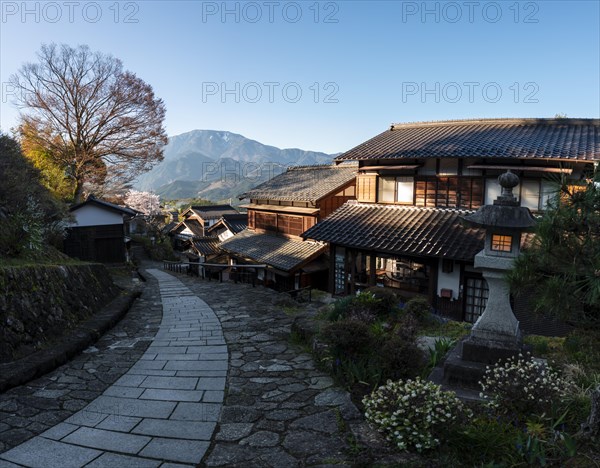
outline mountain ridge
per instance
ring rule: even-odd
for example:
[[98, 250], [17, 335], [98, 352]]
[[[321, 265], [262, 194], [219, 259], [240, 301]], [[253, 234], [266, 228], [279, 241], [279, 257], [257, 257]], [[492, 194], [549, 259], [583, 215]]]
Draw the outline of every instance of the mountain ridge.
[[135, 183], [136, 189], [153, 191], [165, 198], [186, 198], [199, 197], [219, 201], [229, 199], [282, 172], [289, 166], [323, 164], [331, 164], [334, 156], [320, 152], [291, 148], [282, 149], [253, 140], [232, 132], [221, 130], [194, 130], [170, 137], [164, 152], [164, 160], [149, 171], [139, 177]]

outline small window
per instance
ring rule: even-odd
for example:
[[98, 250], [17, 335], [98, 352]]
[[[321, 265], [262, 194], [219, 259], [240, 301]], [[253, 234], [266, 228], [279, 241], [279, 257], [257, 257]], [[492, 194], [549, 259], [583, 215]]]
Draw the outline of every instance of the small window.
[[380, 177], [379, 182], [379, 202], [388, 203], [393, 203], [395, 196], [395, 178], [391, 177]]
[[413, 199], [414, 185], [414, 181], [413, 177], [396, 177], [397, 187], [397, 192], [396, 201], [404, 203], [411, 203], [412, 205]]
[[531, 210], [537, 211], [539, 209], [540, 201], [540, 180], [530, 180], [526, 179], [522, 181], [521, 192], [521, 206], [529, 208]]
[[512, 236], [493, 234], [491, 242], [491, 250], [495, 251], [506, 252], [510, 252], [512, 249]]

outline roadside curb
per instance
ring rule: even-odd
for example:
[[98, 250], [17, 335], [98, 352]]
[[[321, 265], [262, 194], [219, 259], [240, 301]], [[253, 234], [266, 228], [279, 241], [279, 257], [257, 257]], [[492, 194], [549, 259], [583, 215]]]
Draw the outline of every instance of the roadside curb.
[[70, 332], [59, 338], [58, 342], [50, 345], [50, 348], [41, 350], [25, 357], [9, 363], [0, 364], [0, 393], [29, 381], [53, 370], [66, 362], [94, 343], [107, 331], [117, 324], [129, 310], [136, 299], [141, 296], [142, 288], [126, 291], [116, 298], [94, 315], [81, 323]]

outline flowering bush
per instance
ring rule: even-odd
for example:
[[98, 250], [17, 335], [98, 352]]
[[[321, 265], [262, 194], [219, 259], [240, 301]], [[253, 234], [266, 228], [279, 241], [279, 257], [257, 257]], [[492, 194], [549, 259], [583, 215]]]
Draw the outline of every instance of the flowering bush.
[[520, 354], [507, 359], [504, 363], [500, 362], [493, 367], [488, 366], [483, 379], [480, 383], [483, 391], [480, 396], [487, 400], [487, 406], [499, 414], [513, 415], [518, 419], [535, 414], [549, 413], [552, 407], [553, 402], [558, 402], [570, 392], [571, 383], [547, 367], [545, 363], [531, 359], [530, 355], [524, 356]]
[[457, 416], [462, 413], [471, 418], [471, 411], [464, 408], [463, 404], [453, 392], [442, 391], [440, 386], [428, 381], [418, 379], [412, 380], [389, 382], [385, 385], [380, 387], [370, 395], [362, 399], [365, 406], [365, 417], [371, 423], [401, 450], [408, 450], [415, 449], [418, 453], [439, 445], [442, 438], [457, 421]]

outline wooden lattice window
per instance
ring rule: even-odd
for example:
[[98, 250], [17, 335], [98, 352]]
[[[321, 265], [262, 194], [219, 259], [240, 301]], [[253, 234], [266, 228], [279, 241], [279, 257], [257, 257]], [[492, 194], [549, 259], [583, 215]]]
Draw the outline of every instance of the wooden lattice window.
[[512, 249], [512, 237], [507, 235], [492, 234], [491, 245], [491, 250], [495, 251], [504, 252], [510, 252]]

